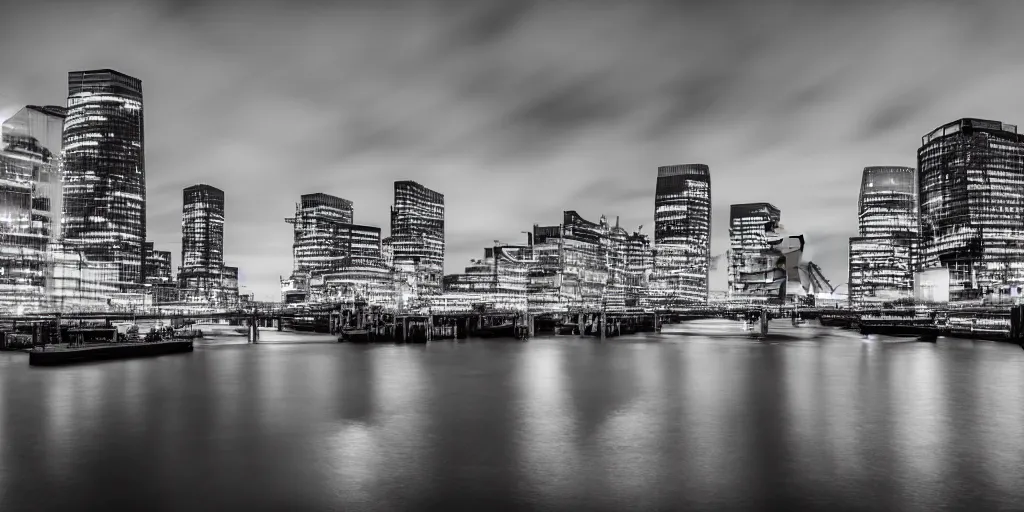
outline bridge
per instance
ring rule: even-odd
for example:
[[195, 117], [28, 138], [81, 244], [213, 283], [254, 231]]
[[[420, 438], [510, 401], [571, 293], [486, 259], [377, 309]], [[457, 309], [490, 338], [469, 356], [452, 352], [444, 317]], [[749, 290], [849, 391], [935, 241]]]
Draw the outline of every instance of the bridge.
[[1024, 337], [1024, 313], [1019, 306], [1008, 305], [963, 307], [951, 306], [900, 308], [849, 309], [770, 304], [711, 303], [661, 309], [610, 311], [575, 307], [560, 311], [530, 311], [480, 308], [462, 311], [434, 311], [429, 308], [400, 312], [353, 303], [302, 305], [263, 303], [240, 309], [216, 311], [151, 309], [144, 311], [84, 311], [42, 312], [20, 315], [0, 315], [0, 323], [15, 326], [28, 323], [105, 323], [149, 321], [167, 321], [178, 325], [203, 321], [215, 321], [250, 327], [248, 336], [253, 343], [259, 339], [259, 327], [339, 333], [345, 327], [381, 326], [380, 330], [399, 340], [414, 326], [420, 326], [429, 333], [451, 331], [453, 336], [490, 324], [504, 323], [522, 327], [532, 336], [538, 324], [557, 332], [562, 325], [575, 326], [575, 332], [590, 332], [602, 337], [628, 332], [659, 331], [662, 325], [711, 318], [722, 318], [745, 322], [755, 336], [767, 336], [771, 319], [819, 319], [823, 325], [859, 328], [863, 332], [933, 335], [937, 334], [989, 333], [1012, 338]]

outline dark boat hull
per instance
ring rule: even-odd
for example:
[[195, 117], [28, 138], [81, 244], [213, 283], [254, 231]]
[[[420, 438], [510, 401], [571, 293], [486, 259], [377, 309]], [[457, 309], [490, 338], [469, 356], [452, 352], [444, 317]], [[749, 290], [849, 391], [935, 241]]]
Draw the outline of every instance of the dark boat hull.
[[338, 339], [338, 342], [367, 343], [374, 341], [374, 334], [367, 330], [351, 330], [349, 331], [342, 331], [341, 335]]
[[556, 328], [558, 334], [563, 335], [574, 335], [579, 334], [579, 326], [576, 324], [562, 324]]
[[515, 327], [511, 324], [505, 324], [507, 325], [494, 326], [482, 328], [474, 333], [476, 336], [484, 338], [515, 337]]
[[106, 360], [121, 359], [156, 356], [175, 353], [193, 352], [193, 344], [192, 340], [182, 341], [175, 341], [158, 342], [123, 345], [91, 346], [64, 350], [50, 351], [29, 351], [29, 364], [33, 366], [52, 366]]

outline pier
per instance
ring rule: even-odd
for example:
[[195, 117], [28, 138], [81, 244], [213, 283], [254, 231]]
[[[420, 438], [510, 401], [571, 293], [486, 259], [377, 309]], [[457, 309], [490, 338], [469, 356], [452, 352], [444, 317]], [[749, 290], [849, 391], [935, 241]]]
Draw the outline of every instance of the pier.
[[578, 309], [539, 312], [483, 309], [438, 312], [429, 308], [406, 312], [389, 311], [362, 303], [307, 306], [276, 305], [262, 309], [212, 312], [168, 312], [152, 311], [141, 313], [99, 312], [38, 314], [0, 317], [0, 349], [23, 349], [44, 345], [71, 344], [90, 344], [118, 341], [120, 336], [115, 326], [149, 321], [165, 323], [180, 329], [201, 321], [213, 321], [235, 326], [254, 344], [259, 343], [261, 329], [308, 331], [338, 335], [339, 341], [416, 343], [469, 338], [507, 338], [527, 340], [539, 334], [576, 335], [605, 339], [642, 332], [660, 332], [663, 325], [709, 318], [723, 318], [740, 322], [753, 338], [769, 337], [771, 320], [785, 320], [797, 325], [816, 318], [824, 326], [859, 330], [863, 334], [915, 336], [929, 341], [941, 336], [983, 339], [1021, 343], [1024, 338], [1024, 311], [1021, 306], [863, 309], [816, 308], [765, 304], [705, 304], [668, 310], [642, 311], [609, 311]]

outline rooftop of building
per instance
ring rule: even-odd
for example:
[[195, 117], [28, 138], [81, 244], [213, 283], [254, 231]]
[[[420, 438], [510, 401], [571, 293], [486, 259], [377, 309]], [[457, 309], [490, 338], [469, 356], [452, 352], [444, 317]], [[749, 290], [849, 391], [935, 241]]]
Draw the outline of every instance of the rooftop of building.
[[431, 189], [415, 181], [409, 180], [399, 180], [394, 182], [394, 185], [396, 192], [399, 188], [406, 187], [419, 189], [425, 192], [429, 195], [435, 195], [442, 201], [444, 197], [444, 194]]
[[353, 202], [343, 198], [329, 194], [319, 193], [304, 194], [300, 196], [300, 204], [301, 208], [308, 208], [320, 206], [325, 206], [343, 209], [351, 209], [353, 206]]
[[664, 177], [683, 176], [685, 175], [703, 177], [709, 177], [709, 167], [704, 164], [676, 164], [678, 165], [662, 166], [658, 167], [658, 177], [660, 178]]
[[28, 105], [26, 108], [37, 111], [38, 112], [56, 117], [60, 117], [63, 118], [67, 116], [67, 108], [63, 106], [49, 105], [44, 106], [32, 105]]
[[215, 195], [219, 194], [221, 196], [225, 195], [222, 189], [206, 184], [197, 184], [184, 188], [183, 191], [186, 195], [191, 192], [201, 191], [211, 193]]
[[1024, 135], [1017, 132], [1017, 125], [1010, 124], [999, 121], [974, 118], [962, 118], [943, 125], [922, 137], [922, 146], [926, 145], [936, 139], [951, 136], [960, 133], [971, 133], [980, 131], [997, 135], [1020, 142], [1024, 142]]
[[772, 204], [767, 202], [757, 202], [753, 203], [743, 203], [730, 205], [730, 212], [731, 216], [738, 214], [743, 214], [761, 209], [767, 209], [776, 213], [780, 213], [780, 210]]
[[72, 71], [68, 73], [69, 96], [70, 95], [96, 88], [104, 89], [109, 88], [115, 89], [119, 92], [141, 97], [142, 91], [142, 80], [109, 68], [90, 70]]

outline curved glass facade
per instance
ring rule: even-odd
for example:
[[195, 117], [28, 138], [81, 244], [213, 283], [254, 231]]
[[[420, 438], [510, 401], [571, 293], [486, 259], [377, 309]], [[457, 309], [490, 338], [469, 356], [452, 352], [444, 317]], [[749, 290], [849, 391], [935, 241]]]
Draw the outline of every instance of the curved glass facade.
[[911, 167], [866, 167], [863, 171], [859, 200], [859, 236], [850, 239], [849, 258], [849, 300], [854, 305], [865, 305], [870, 303], [907, 299], [913, 296], [913, 272], [919, 247], [918, 195], [916, 170]]
[[181, 262], [178, 278], [180, 288], [192, 299], [218, 301], [222, 299], [224, 259], [223, 254], [225, 210], [224, 192], [212, 186], [201, 184], [183, 189], [182, 249]]
[[896, 233], [906, 233], [916, 235], [918, 231], [916, 175], [915, 169], [907, 167], [866, 167], [863, 172], [858, 205], [859, 215], [859, 228], [860, 236], [870, 237], [877, 236], [890, 236]]
[[323, 193], [302, 195], [296, 207], [295, 216], [285, 221], [294, 225], [293, 240], [293, 273], [311, 276], [317, 276], [334, 271], [338, 260], [342, 258], [337, 232], [340, 225], [351, 225], [353, 218], [353, 205], [351, 201]]
[[950, 271], [950, 300], [976, 299], [988, 294], [1008, 294], [1010, 289], [1024, 285], [1024, 136], [1018, 134], [1016, 126], [994, 121], [975, 119], [961, 119], [940, 127], [924, 137], [918, 153], [918, 173], [922, 268], [943, 266]]
[[707, 302], [710, 264], [711, 214], [711, 197], [710, 174], [708, 166], [703, 164], [688, 164], [659, 167], [656, 188], [654, 226], [654, 270], [651, 286], [651, 302], [656, 307], [669, 307], [675, 304]]
[[141, 80], [108, 69], [70, 72], [68, 78], [67, 116], [64, 123], [63, 140], [64, 163], [63, 202], [63, 239], [80, 247], [89, 259], [100, 262], [113, 262], [119, 266], [117, 284], [124, 292], [133, 289], [143, 281], [144, 242], [146, 237], [146, 195], [142, 87]]

